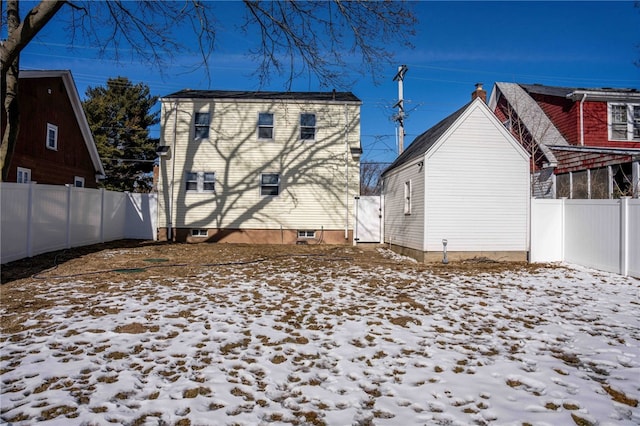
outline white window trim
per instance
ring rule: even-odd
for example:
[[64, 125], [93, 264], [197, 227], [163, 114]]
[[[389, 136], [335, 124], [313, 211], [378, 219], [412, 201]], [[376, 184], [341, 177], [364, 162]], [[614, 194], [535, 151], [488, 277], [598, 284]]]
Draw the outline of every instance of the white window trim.
[[[215, 187], [217, 179], [216, 173], [212, 171], [195, 171], [191, 172], [185, 172], [185, 181], [184, 188], [187, 193], [215, 193]], [[193, 180], [188, 180], [188, 175], [191, 173], [196, 174], [196, 189], [187, 189], [187, 182], [193, 182]], [[213, 181], [205, 181], [205, 174], [213, 174]], [[213, 189], [204, 189], [205, 183], [213, 183]]]
[[315, 239], [316, 235], [315, 237], [316, 231], [314, 230], [298, 230], [298, 238], [311, 239]]
[[[613, 141], [636, 141], [640, 140], [640, 138], [634, 138], [634, 109], [640, 109], [640, 104], [635, 103], [613, 102], [609, 102], [607, 106], [607, 118], [608, 136], [608, 140]], [[612, 110], [612, 106], [620, 106], [622, 105], [626, 107], [627, 123], [627, 131], [625, 139], [614, 138], [613, 133]]]
[[[268, 112], [260, 112], [258, 115], [257, 136], [259, 141], [273, 141], [275, 138], [275, 114]], [[272, 124], [270, 125], [261, 125], [260, 122], [260, 115], [262, 114], [268, 114], [272, 116]], [[269, 138], [265, 138], [260, 136], [260, 129], [262, 128], [270, 128], [271, 130], [271, 137]]]
[[412, 187], [411, 180], [404, 182], [404, 214], [407, 215], [411, 215], [411, 205], [412, 191]]
[[208, 229], [197, 229], [193, 228], [195, 229], [191, 229], [191, 236], [194, 237], [200, 238], [204, 238], [208, 237]]
[[[312, 112], [301, 112], [299, 118], [299, 123], [300, 127], [299, 134], [299, 139], [304, 142], [312, 142], [316, 140], [317, 138], [317, 133], [318, 129], [317, 124], [317, 114]], [[315, 123], [314, 126], [302, 126], [302, 116], [304, 115], [313, 115]], [[313, 138], [307, 139], [303, 138], [302, 135], [302, 129], [304, 128], [313, 128], [314, 131]]]
[[[31, 169], [21, 167], [17, 167], [17, 183], [27, 183], [31, 182]], [[26, 175], [26, 180], [25, 178]]]
[[[47, 149], [53, 150], [57, 150], [58, 148], [58, 126], [50, 123], [47, 123], [47, 127], [45, 144]], [[51, 130], [52, 132], [53, 130], [54, 136], [53, 146], [50, 145], [49, 141], [49, 137]]]
[[[266, 172], [260, 174], [259, 189], [259, 193], [261, 197], [277, 197], [280, 195], [281, 191], [281, 177], [280, 173], [272, 172]], [[278, 179], [277, 183], [275, 184], [263, 184], [263, 180], [262, 179], [264, 175], [277, 175]], [[270, 194], [263, 194], [262, 190], [263, 188], [264, 187], [277, 187], [278, 191], [278, 193], [274, 195]]]
[[[84, 188], [85, 186], [85, 179], [84, 177], [76, 176], [74, 178], [74, 187], [79, 187]], [[77, 184], [80, 183], [80, 185]]]

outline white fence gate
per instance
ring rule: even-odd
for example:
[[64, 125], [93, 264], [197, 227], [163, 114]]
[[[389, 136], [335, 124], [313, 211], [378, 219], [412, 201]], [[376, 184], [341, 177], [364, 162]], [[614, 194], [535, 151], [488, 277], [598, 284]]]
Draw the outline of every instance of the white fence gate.
[[531, 214], [531, 262], [564, 261], [615, 273], [640, 277], [640, 200], [627, 198], [611, 200], [532, 199]]
[[356, 207], [356, 221], [354, 233], [354, 241], [357, 243], [382, 243], [382, 205], [381, 196], [361, 196], [355, 198]]
[[157, 204], [157, 194], [144, 194], [124, 193], [94, 189], [52, 185], [7, 183], [3, 182], [0, 186], [1, 227], [0, 232], [0, 264], [52, 251], [127, 238], [152, 240], [156, 238]]

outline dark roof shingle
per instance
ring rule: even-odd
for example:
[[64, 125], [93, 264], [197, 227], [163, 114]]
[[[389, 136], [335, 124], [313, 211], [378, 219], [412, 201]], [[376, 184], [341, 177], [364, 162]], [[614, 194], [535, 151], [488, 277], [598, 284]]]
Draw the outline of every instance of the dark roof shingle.
[[306, 101], [304, 100], [319, 101], [354, 102], [362, 102], [353, 93], [349, 92], [287, 92], [265, 91], [240, 91], [218, 90], [197, 90], [186, 89], [162, 97], [171, 99], [178, 98], [201, 99], [224, 99], [247, 100], [289, 100]]

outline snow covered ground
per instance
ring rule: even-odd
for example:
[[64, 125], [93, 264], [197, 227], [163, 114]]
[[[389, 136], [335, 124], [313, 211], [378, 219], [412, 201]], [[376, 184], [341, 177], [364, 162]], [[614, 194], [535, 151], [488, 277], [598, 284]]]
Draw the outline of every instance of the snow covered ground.
[[[622, 425], [640, 424], [640, 281], [568, 265], [532, 270], [519, 269], [474, 273], [435, 271], [380, 250], [363, 256], [387, 256], [386, 262], [353, 262], [347, 257], [293, 256], [277, 259], [185, 269], [186, 274], [173, 274], [180, 267], [149, 269], [145, 273], [64, 276], [24, 280], [17, 286], [2, 288], [1, 381], [1, 419], [5, 424], [250, 425], [262, 424], [393, 425]], [[31, 315], [16, 318], [5, 303], [17, 294], [31, 302]], [[97, 254], [106, 258], [127, 254], [115, 251]], [[18, 319], [23, 322], [18, 331], [8, 326]]]

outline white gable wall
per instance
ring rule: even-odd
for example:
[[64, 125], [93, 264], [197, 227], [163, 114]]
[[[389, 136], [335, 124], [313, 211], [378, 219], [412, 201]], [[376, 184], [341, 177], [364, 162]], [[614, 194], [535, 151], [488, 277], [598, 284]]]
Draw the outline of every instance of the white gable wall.
[[[422, 157], [386, 175], [384, 182], [384, 242], [422, 251], [424, 242], [424, 168], [419, 165], [423, 161]], [[410, 180], [412, 190], [411, 199], [411, 214], [404, 214], [404, 184]]]
[[448, 239], [448, 251], [528, 251], [529, 171], [529, 162], [526, 155], [484, 104], [477, 102], [471, 106], [428, 152], [425, 158], [426, 188], [426, 214], [424, 244], [426, 251], [442, 251], [442, 239]]

